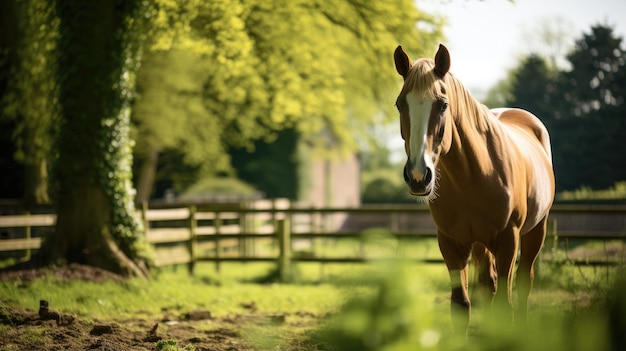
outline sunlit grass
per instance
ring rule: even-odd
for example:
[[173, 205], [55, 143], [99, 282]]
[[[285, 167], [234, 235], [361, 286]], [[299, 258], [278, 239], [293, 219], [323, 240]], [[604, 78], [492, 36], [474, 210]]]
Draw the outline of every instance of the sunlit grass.
[[[607, 329], [606, 306], [619, 269], [614, 267], [577, 267], [566, 260], [540, 263], [536, 285], [530, 296], [528, 328], [522, 328], [491, 313], [490, 306], [474, 305], [469, 338], [460, 337], [453, 332], [450, 321], [450, 293], [447, 270], [443, 264], [422, 264], [412, 260], [413, 253], [434, 250], [433, 243], [399, 243], [384, 237], [363, 242], [366, 252], [373, 260], [365, 264], [340, 264], [294, 263], [295, 283], [285, 284], [270, 280], [276, 269], [275, 263], [221, 263], [218, 272], [212, 263], [197, 264], [194, 275], [189, 275], [185, 266], [155, 271], [151, 280], [106, 281], [101, 283], [61, 280], [51, 276], [29, 282], [12, 281], [0, 282], [0, 305], [20, 306], [36, 310], [41, 299], [49, 300], [51, 308], [89, 320], [105, 320], [126, 321], [144, 319], [147, 324], [167, 318], [180, 320], [185, 313], [196, 310], [208, 310], [215, 319], [194, 324], [194, 328], [207, 329], [224, 327], [224, 319], [252, 314], [261, 315], [284, 315], [286, 322], [275, 325], [248, 323], [226, 326], [239, 329], [239, 334], [260, 350], [294, 350], [298, 351], [329, 350], [465, 350], [469, 344], [476, 350], [607, 350]], [[319, 243], [340, 250], [352, 250], [362, 242], [341, 241], [337, 243]], [[0, 331], [6, 337], [8, 331]]]
[[100, 283], [77, 281], [61, 281], [55, 278], [39, 279], [27, 284], [16, 282], [4, 282], [0, 284], [1, 295], [11, 304], [33, 309], [38, 309], [39, 300], [48, 300], [52, 308], [89, 319], [104, 319], [125, 318], [138, 315], [158, 316], [167, 311], [180, 314], [198, 309], [207, 309], [217, 318], [246, 311], [240, 304], [253, 302], [258, 312], [282, 312], [293, 313], [304, 309], [312, 313], [322, 314], [334, 309], [342, 298], [341, 289], [329, 284], [308, 285], [264, 284], [240, 282], [229, 279], [221, 279], [213, 273], [209, 274], [199, 272], [194, 276], [189, 276], [185, 270], [163, 272], [147, 282], [140, 280], [133, 280], [123, 283], [108, 281]]

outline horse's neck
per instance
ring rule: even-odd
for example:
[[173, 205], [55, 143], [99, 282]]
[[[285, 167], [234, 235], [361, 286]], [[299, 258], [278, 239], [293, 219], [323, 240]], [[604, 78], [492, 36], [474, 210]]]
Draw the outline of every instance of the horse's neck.
[[502, 142], [500, 139], [501, 135], [498, 131], [500, 127], [488, 108], [477, 101], [466, 90], [456, 103], [463, 104], [464, 108], [458, 108], [452, 111], [453, 127], [452, 144], [449, 152], [441, 161], [445, 164], [448, 159], [449, 176], [453, 178], [476, 180], [494, 171], [494, 164], [491, 156], [498, 153]]

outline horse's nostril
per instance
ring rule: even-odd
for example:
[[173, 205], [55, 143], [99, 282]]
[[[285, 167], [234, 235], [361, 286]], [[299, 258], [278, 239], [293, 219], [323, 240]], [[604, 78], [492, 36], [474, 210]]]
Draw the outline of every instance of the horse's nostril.
[[430, 182], [432, 178], [432, 172], [430, 168], [426, 168], [426, 170], [423, 178], [423, 182], [427, 183], [431, 183]]
[[407, 165], [405, 165], [403, 174], [405, 182], [409, 183], [411, 179], [410, 168], [407, 162]]

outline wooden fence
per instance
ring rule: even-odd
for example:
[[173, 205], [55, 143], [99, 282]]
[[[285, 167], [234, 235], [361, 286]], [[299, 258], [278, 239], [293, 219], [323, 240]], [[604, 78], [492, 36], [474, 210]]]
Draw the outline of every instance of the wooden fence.
[[[285, 200], [270, 200], [228, 205], [210, 204], [199, 204], [164, 206], [157, 208], [142, 207], [138, 212], [145, 225], [147, 240], [153, 244], [155, 252], [155, 265], [160, 266], [187, 264], [191, 272], [197, 262], [213, 262], [219, 272], [221, 262], [271, 261], [278, 262], [281, 274], [288, 275], [291, 262], [362, 262], [368, 259], [363, 248], [368, 233], [381, 233], [402, 240], [411, 240], [436, 237], [436, 228], [425, 205], [394, 205], [364, 206], [356, 208], [299, 208]], [[544, 253], [557, 245], [573, 240], [622, 241], [618, 250], [624, 251], [626, 239], [626, 206], [577, 206], [555, 205], [551, 211], [548, 236]], [[55, 226], [55, 214], [26, 214], [21, 215], [0, 216], [0, 230], [4, 230], [3, 237], [0, 241], [0, 254], [21, 252], [21, 257], [29, 258], [32, 250], [39, 249], [43, 238], [33, 233], [39, 228]], [[320, 241], [326, 243], [335, 242], [339, 239], [353, 240], [357, 245], [353, 255], [326, 255], [324, 250], [315, 249]], [[601, 255], [594, 257], [571, 261], [577, 264], [609, 265], [619, 263], [622, 259], [610, 259]], [[437, 251], [434, 255], [425, 255], [415, 259], [429, 263], [442, 263], [440, 256]]]

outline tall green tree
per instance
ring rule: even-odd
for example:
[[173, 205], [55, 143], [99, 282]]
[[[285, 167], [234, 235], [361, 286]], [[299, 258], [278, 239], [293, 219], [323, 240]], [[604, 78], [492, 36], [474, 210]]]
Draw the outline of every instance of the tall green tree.
[[521, 107], [531, 112], [543, 120], [549, 122], [554, 120], [554, 105], [550, 98], [554, 95], [556, 88], [556, 77], [557, 71], [553, 70], [544, 58], [535, 54], [531, 54], [523, 59], [515, 70], [513, 70], [510, 80], [510, 84], [504, 106]]
[[58, 189], [56, 197], [57, 215], [56, 231], [46, 239], [41, 250], [41, 258], [46, 262], [66, 261], [88, 264], [126, 275], [147, 275], [146, 263], [148, 257], [140, 221], [135, 216], [131, 178], [131, 153], [132, 143], [129, 137], [130, 102], [134, 91], [134, 74], [139, 63], [138, 57], [141, 44], [142, 20], [145, 15], [144, 2], [139, 0], [92, 1], [70, 0], [56, 2], [56, 11], [59, 17], [58, 62], [57, 79], [59, 86], [59, 100], [61, 121], [55, 177]]
[[52, 128], [55, 124], [56, 112], [56, 95], [54, 53], [58, 22], [54, 12], [53, 3], [49, 0], [26, 0], [22, 1], [3, 1], [0, 7], [2, 13], [0, 46], [4, 86], [1, 100], [2, 118], [13, 125], [12, 136], [16, 151], [14, 157], [24, 168], [24, 180], [23, 199], [26, 206], [49, 202], [48, 185], [48, 166], [52, 148], [53, 136]]
[[584, 186], [595, 188], [606, 188], [618, 181], [626, 179], [626, 160], [623, 156], [626, 152], [623, 141], [626, 124], [626, 93], [625, 52], [621, 38], [615, 36], [611, 27], [604, 25], [595, 25], [577, 40], [570, 53], [566, 57], [570, 68], [563, 70], [553, 70], [554, 65], [541, 56], [533, 55], [526, 57], [512, 73], [508, 86], [508, 95], [507, 104], [528, 109], [540, 117], [546, 125], [551, 135], [553, 158], [558, 190], [571, 190]]
[[[398, 43], [427, 52], [441, 36], [441, 20], [418, 11], [409, 0], [390, 0], [375, 2], [356, 0], [339, 2], [327, 0], [305, 1], [224, 0], [211, 2], [191, 1], [181, 4], [164, 0], [158, 2], [152, 49], [195, 59], [193, 68], [172, 77], [173, 84], [154, 85], [148, 82], [170, 74], [165, 72], [176, 60], [147, 61], [139, 73], [139, 96], [133, 118], [137, 123], [138, 153], [148, 144], [158, 153], [174, 147], [203, 174], [228, 170], [230, 163], [227, 151], [229, 147], [253, 150], [255, 140], [274, 141], [279, 130], [292, 127], [303, 141], [317, 149], [333, 153], [356, 149], [360, 143], [374, 141], [368, 138], [368, 125], [390, 121], [393, 115], [389, 102], [397, 83], [393, 70], [388, 65], [388, 54]], [[200, 85], [203, 111], [199, 108], [192, 113], [183, 109], [174, 110], [163, 106], [182, 95], [196, 106]], [[150, 98], [159, 89], [170, 99]], [[174, 126], [175, 121], [187, 121], [188, 130]], [[198, 139], [197, 145], [205, 145], [201, 152], [190, 146]], [[137, 157], [143, 160], [155, 160], [149, 153]], [[182, 86], [193, 87], [194, 94], [189, 94]]]
[[[136, 170], [137, 201], [147, 201], [152, 193], [154, 181], [164, 174], [157, 174], [159, 162], [172, 162], [163, 159], [164, 154], [176, 154], [182, 165], [188, 165], [187, 169], [192, 169], [195, 177], [199, 174], [208, 175], [212, 172], [224, 171], [229, 169], [228, 157], [224, 150], [221, 134], [223, 122], [220, 115], [212, 116], [207, 110], [204, 100], [204, 87], [211, 71], [211, 60], [191, 50], [171, 49], [167, 50], [148, 51], [144, 54], [137, 84], [138, 93], [134, 103], [132, 116], [134, 131], [133, 136], [136, 141], [135, 156], [139, 166]], [[194, 177], [184, 177], [167, 172], [164, 176], [175, 179], [178, 187], [188, 186]], [[185, 168], [178, 167], [179, 173]], [[247, 117], [242, 114], [241, 118]]]
[[258, 121], [267, 114], [269, 104], [263, 81], [257, 72], [259, 63], [252, 51], [252, 44], [244, 28], [243, 16], [244, 8], [240, 2], [228, 1], [192, 1], [181, 3], [158, 0], [153, 17], [149, 48], [146, 52], [144, 62], [138, 74], [138, 93], [133, 112], [133, 120], [136, 130], [138, 171], [137, 184], [138, 190], [137, 199], [143, 201], [147, 200], [152, 190], [154, 180], [158, 177], [157, 168], [160, 158], [175, 155], [184, 163], [177, 169], [193, 170], [190, 176], [173, 175], [169, 171], [166, 176], [175, 178], [177, 188], [181, 190], [199, 177], [212, 175], [218, 172], [230, 171], [229, 157], [226, 151], [227, 145], [243, 145], [268, 134], [268, 126]]
[[572, 68], [562, 73], [557, 91], [564, 101], [562, 111], [558, 118], [557, 134], [553, 137], [555, 146], [555, 166], [562, 175], [562, 189], [574, 189], [584, 185], [596, 188], [607, 188], [617, 181], [626, 179], [626, 160], [623, 156], [626, 152], [626, 146], [623, 141], [626, 124], [626, 54], [621, 37], [617, 37], [609, 25], [595, 25], [576, 42], [574, 49], [566, 56]]

